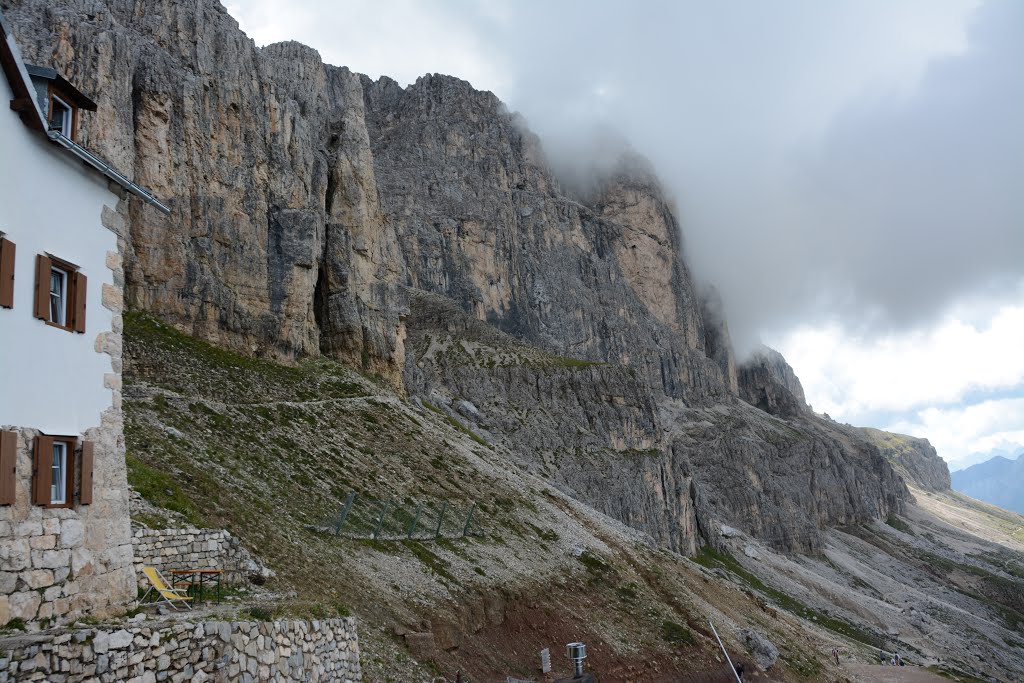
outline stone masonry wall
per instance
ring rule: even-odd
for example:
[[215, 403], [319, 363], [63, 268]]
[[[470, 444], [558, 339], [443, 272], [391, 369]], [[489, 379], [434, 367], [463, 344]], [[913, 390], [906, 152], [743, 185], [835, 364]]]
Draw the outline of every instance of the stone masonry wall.
[[39, 681], [62, 683], [127, 681], [131, 683], [181, 682], [290, 681], [361, 681], [361, 673], [356, 622], [354, 617], [319, 621], [232, 622], [221, 621], [164, 623], [155, 628], [143, 625], [120, 629], [96, 628], [66, 630], [0, 639], [0, 683]]
[[142, 586], [144, 579], [142, 566], [153, 566], [163, 572], [175, 569], [199, 568], [225, 570], [227, 581], [236, 581], [246, 576], [257, 575], [268, 578], [272, 572], [258, 561], [226, 530], [187, 527], [178, 529], [136, 529], [133, 534], [132, 543], [134, 552], [136, 576]]
[[[110, 371], [95, 379], [111, 391], [111, 404], [100, 416], [100, 424], [84, 431], [78, 438], [94, 443], [93, 503], [65, 508], [49, 508], [31, 504], [33, 442], [39, 431], [27, 425], [0, 425], [17, 434], [15, 504], [0, 507], [0, 626], [16, 618], [28, 623], [59, 623], [87, 614], [102, 616], [118, 611], [137, 596], [133, 570], [121, 392], [122, 350], [123, 270], [120, 253], [107, 252], [106, 265], [113, 272], [114, 287], [104, 282], [101, 305], [113, 312], [112, 329], [99, 332], [95, 338], [95, 350], [110, 357]], [[118, 251], [124, 250], [125, 202], [120, 201], [116, 210], [104, 206], [102, 224], [118, 236]]]

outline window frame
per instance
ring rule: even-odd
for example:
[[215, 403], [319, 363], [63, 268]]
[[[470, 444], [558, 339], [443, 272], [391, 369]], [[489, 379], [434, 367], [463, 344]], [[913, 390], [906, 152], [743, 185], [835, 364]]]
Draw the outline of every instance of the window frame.
[[[77, 297], [78, 278], [76, 276], [81, 272], [79, 267], [74, 264], [45, 252], [45, 256], [50, 260], [50, 274], [47, 278], [47, 283], [54, 270], [62, 273], [64, 277], [63, 318], [63, 323], [54, 322], [49, 318], [52, 311], [52, 305], [47, 305], [47, 318], [43, 320], [46, 325], [74, 333], [76, 322], [75, 317], [76, 313], [75, 308]], [[49, 283], [46, 290], [50, 291]], [[50, 303], [48, 294], [48, 304]]]
[[[50, 106], [48, 114], [47, 127], [50, 130], [56, 130], [69, 139], [74, 140], [77, 108], [59, 96], [51, 88], [50, 95]], [[58, 102], [66, 112], [63, 118], [62, 125], [59, 129], [51, 125], [54, 111], [54, 107]]]
[[[56, 326], [64, 328], [67, 327], [68, 314], [69, 286], [70, 276], [67, 270], [51, 263], [50, 281], [49, 294], [50, 298], [49, 317], [48, 322]], [[53, 320], [54, 308], [54, 301], [55, 293], [52, 286], [54, 273], [59, 273], [61, 280], [61, 291], [56, 294], [58, 305], [57, 309], [60, 314], [60, 320]]]
[[[68, 456], [69, 444], [68, 442], [55, 439], [52, 443], [51, 464], [51, 481], [50, 506], [66, 506], [69, 497], [68, 476]], [[63, 495], [59, 500], [55, 499], [55, 492], [61, 489], [63, 489]], [[58, 455], [58, 449], [60, 452], [61, 461], [58, 467], [56, 463]], [[54, 475], [55, 471], [60, 477], [59, 481], [54, 481]]]
[[[39, 453], [33, 453], [33, 459], [36, 466], [48, 468], [51, 474], [51, 479], [45, 502], [38, 501], [34, 498], [32, 504], [47, 508], [73, 508], [75, 504], [75, 488], [77, 472], [76, 462], [78, 455], [78, 449], [79, 441], [77, 437], [40, 434], [36, 441], [34, 448], [40, 448], [40, 440], [45, 439], [50, 443], [50, 452], [46, 454], [45, 458]], [[59, 443], [63, 445], [64, 453], [64, 462], [63, 501], [53, 502], [53, 490], [54, 482], [52, 481], [53, 449]], [[33, 472], [33, 478], [38, 476], [38, 472]], [[37, 484], [33, 482], [32, 487], [34, 490]]]

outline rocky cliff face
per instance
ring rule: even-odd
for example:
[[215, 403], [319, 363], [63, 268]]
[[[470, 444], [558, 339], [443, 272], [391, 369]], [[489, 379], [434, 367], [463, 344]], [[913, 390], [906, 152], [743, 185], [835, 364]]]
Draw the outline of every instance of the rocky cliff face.
[[0, 0], [28, 60], [55, 66], [97, 99], [100, 111], [84, 121], [86, 143], [173, 206], [170, 218], [133, 202], [126, 268], [129, 301], [199, 336], [251, 353], [289, 358], [324, 354], [355, 363], [430, 402], [487, 438], [504, 440], [529, 464], [591, 504], [683, 552], [716, 539], [716, 520], [728, 520], [788, 549], [818, 550], [823, 526], [862, 521], [901, 509], [907, 490], [875, 448], [806, 412], [799, 383], [779, 355], [737, 371], [723, 317], [712, 295], [698, 296], [685, 263], [678, 220], [647, 162], [628, 153], [586, 198], [565, 191], [546, 164], [539, 142], [495, 97], [453, 77], [427, 75], [405, 88], [386, 78], [375, 81], [323, 63], [315, 51], [293, 42], [256, 48], [215, 0], [70, 0], [57, 6], [42, 0]]
[[792, 368], [781, 354], [767, 346], [761, 346], [748, 360], [741, 364], [738, 375], [739, 396], [746, 402], [774, 415], [789, 417], [811, 412], [806, 403], [802, 385]]
[[947, 465], [927, 439], [892, 433], [870, 428], [861, 428], [858, 432], [879, 449], [882, 455], [892, 464], [895, 469], [911, 483], [923, 489], [931, 491], [948, 491], [951, 487], [951, 476]]

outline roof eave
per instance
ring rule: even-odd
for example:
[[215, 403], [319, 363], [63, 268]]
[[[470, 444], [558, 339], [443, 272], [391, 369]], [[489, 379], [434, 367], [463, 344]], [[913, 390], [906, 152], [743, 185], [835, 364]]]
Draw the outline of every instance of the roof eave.
[[2, 40], [0, 40], [0, 64], [15, 96], [10, 105], [12, 110], [16, 111], [26, 125], [35, 130], [45, 132], [47, 128], [44, 115], [36, 100], [30, 79], [8, 24], [0, 11], [0, 30], [2, 30]]

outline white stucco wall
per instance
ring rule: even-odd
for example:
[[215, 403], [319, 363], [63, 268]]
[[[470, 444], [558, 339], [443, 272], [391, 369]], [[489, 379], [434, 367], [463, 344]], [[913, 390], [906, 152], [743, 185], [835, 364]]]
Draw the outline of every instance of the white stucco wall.
[[[108, 190], [106, 179], [45, 139], [43, 135], [26, 127], [6, 104], [13, 96], [8, 82], [0, 77], [0, 169], [0, 232], [17, 246], [13, 309], [0, 309], [0, 424], [32, 428], [54, 435], [77, 435], [99, 424], [101, 412], [112, 405], [112, 390], [104, 387], [104, 375], [111, 372], [110, 356], [96, 351], [96, 336], [111, 329], [113, 313], [100, 303], [104, 284], [113, 285], [113, 274], [106, 264], [107, 252], [117, 253], [117, 236], [101, 224], [103, 205], [116, 206], [118, 197]], [[88, 277], [86, 328], [84, 335], [52, 327], [33, 317], [36, 256], [47, 252], [75, 265]]]

